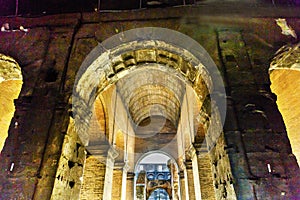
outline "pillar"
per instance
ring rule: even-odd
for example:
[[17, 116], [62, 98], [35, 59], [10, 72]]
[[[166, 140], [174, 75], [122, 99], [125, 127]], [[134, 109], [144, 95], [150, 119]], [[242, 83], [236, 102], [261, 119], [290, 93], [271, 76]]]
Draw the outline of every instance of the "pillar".
[[108, 151], [106, 165], [105, 181], [104, 188], [103, 197], [108, 200], [114, 199], [112, 197], [113, 175], [114, 169], [114, 167], [115, 158], [117, 158], [119, 154], [116, 149], [115, 149], [112, 145]]
[[206, 145], [195, 145], [196, 153], [198, 164], [198, 168], [200, 184], [201, 194], [201, 198], [207, 200], [216, 200], [214, 187], [213, 180], [213, 176], [211, 162]]
[[172, 191], [172, 196], [173, 200], [180, 200], [180, 185], [179, 181], [180, 183], [179, 177], [180, 175], [176, 167], [175, 162], [171, 161], [169, 161], [168, 165], [171, 173], [171, 177]]
[[185, 176], [186, 178], [185, 174], [187, 174], [183, 171], [186, 169], [183, 170], [179, 172], [180, 183], [181, 199], [182, 200], [188, 200], [188, 197], [186, 197], [186, 192], [187, 194], [186, 187], [186, 181]]
[[194, 177], [193, 171], [192, 160], [186, 160], [185, 165], [186, 169], [184, 170], [185, 176], [185, 186], [186, 196], [186, 200], [197, 200], [195, 194]]
[[123, 173], [124, 163], [120, 162], [116, 162], [115, 164], [114, 162], [113, 172], [112, 189], [112, 195], [111, 195], [113, 200], [118, 200], [122, 199], [122, 193], [123, 177]]
[[87, 158], [84, 166], [83, 179], [83, 180], [80, 192], [80, 200], [100, 199], [99, 200], [105, 199], [103, 196], [103, 192], [105, 180], [104, 181], [106, 167], [105, 165], [106, 157], [102, 155], [92, 155]]
[[[86, 154], [85, 147], [80, 144], [80, 140], [78, 136], [74, 122], [75, 121], [70, 117], [70, 123], [68, 127], [67, 134], [65, 134], [63, 143], [62, 150], [59, 161], [51, 196], [50, 200], [69, 199], [79, 199], [81, 186], [82, 182], [81, 183], [83, 172], [83, 168], [86, 158]], [[44, 199], [40, 192], [40, 194], [33, 199]]]
[[[196, 151], [193, 145], [191, 145], [188, 150], [187, 153], [187, 158], [186, 165], [188, 177], [189, 185], [189, 193], [192, 194], [190, 199], [202, 200], [201, 199], [201, 194], [199, 177], [198, 166], [198, 162], [196, 154]], [[193, 193], [192, 191], [193, 189]]]
[[126, 200], [130, 200], [134, 199], [134, 181], [135, 173], [131, 172], [127, 172], [127, 176], [126, 189]]
[[138, 200], [145, 200], [146, 198], [146, 172], [144, 171], [140, 171], [138, 175], [137, 176], [135, 187], [135, 198]]
[[128, 164], [123, 162], [115, 162], [113, 171], [113, 175], [112, 194], [112, 199], [119, 200], [126, 200], [126, 196], [127, 178]]

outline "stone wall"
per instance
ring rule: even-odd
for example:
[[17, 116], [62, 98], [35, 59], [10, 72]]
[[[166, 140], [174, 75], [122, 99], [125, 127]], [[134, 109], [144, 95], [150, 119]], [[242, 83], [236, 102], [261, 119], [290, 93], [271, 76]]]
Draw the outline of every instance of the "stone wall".
[[[1, 199], [41, 199], [41, 196], [49, 200], [51, 194], [54, 181], [56, 177], [57, 164], [61, 156], [61, 151], [64, 135], [66, 134], [69, 121], [67, 99], [61, 87], [63, 81], [65, 66], [67, 64], [72, 37], [77, 20], [75, 14], [75, 19], [65, 20], [65, 17], [55, 17], [48, 21], [30, 19], [24, 26], [30, 27], [30, 32], [26, 33], [19, 31], [1, 32], [0, 51], [6, 55], [12, 56], [19, 64], [21, 68], [24, 82], [19, 98], [15, 102], [16, 111], [12, 123], [18, 122], [18, 129], [10, 129], [3, 151], [1, 153]], [[12, 27], [21, 23], [18, 19], [7, 19], [1, 18], [1, 23], [7, 20], [11, 22]], [[9, 170], [12, 163], [14, 163], [14, 169], [10, 171]], [[61, 22], [67, 23], [65, 27]]]
[[[234, 31], [229, 33], [225, 31], [218, 34], [219, 39], [220, 57], [223, 64], [228, 94], [228, 112], [225, 125], [225, 137], [227, 141], [226, 149], [229, 153], [230, 158], [236, 183], [234, 185], [239, 199], [270, 199], [275, 198], [282, 199], [286, 198], [291, 199], [296, 199], [299, 194], [294, 186], [295, 173], [294, 168], [287, 163], [293, 162], [297, 166], [295, 159], [291, 152], [287, 135], [283, 121], [276, 104], [276, 97], [270, 90], [270, 82], [267, 73], [262, 73], [268, 71], [268, 65], [265, 59], [272, 56], [273, 52], [270, 47], [264, 48], [258, 48], [259, 42], [249, 38], [248, 34]], [[245, 192], [253, 190], [253, 193]], [[271, 169], [267, 168], [271, 165]]]
[[51, 196], [51, 199], [55, 200], [58, 199], [79, 199], [79, 193], [81, 186], [83, 178], [83, 173], [84, 165], [86, 157], [86, 152], [84, 147], [81, 143], [80, 139], [77, 134], [74, 124], [73, 120], [71, 119], [68, 129], [63, 141], [62, 150], [57, 169], [55, 176], [55, 180]]
[[[236, 18], [226, 15], [210, 15], [201, 13], [201, 8], [171, 8], [166, 12], [160, 9], [149, 11], [110, 13], [88, 13], [59, 15], [34, 18], [0, 18], [0, 24], [7, 22], [13, 27], [23, 26], [29, 28], [29, 32], [16, 31], [0, 32], [0, 53], [13, 57], [19, 64], [22, 70], [24, 84], [19, 98], [15, 101], [16, 111], [11, 125], [17, 121], [19, 125], [18, 129], [10, 128], [8, 137], [1, 155], [0, 171], [0, 199], [50, 199], [55, 181], [64, 180], [64, 187], [68, 187], [64, 195], [71, 194], [70, 190], [75, 187], [80, 188], [79, 181], [80, 173], [76, 175], [76, 180], [69, 179], [67, 174], [74, 173], [68, 168], [63, 169], [58, 167], [59, 160], [64, 159], [62, 148], [68, 137], [67, 129], [69, 122], [69, 98], [72, 92], [77, 71], [87, 54], [99, 43], [119, 32], [138, 27], [153, 26], [163, 27], [175, 30], [188, 35], [201, 44], [211, 56], [224, 76], [228, 98], [227, 116], [224, 131], [225, 142], [222, 151], [228, 153], [233, 176], [233, 185], [238, 199], [297, 199], [296, 189], [300, 188], [299, 179], [295, 174], [299, 174], [299, 168], [291, 150], [282, 118], [276, 106], [276, 98], [270, 91], [268, 73], [269, 61], [277, 49], [292, 38], [281, 35], [281, 31], [274, 22], [275, 17], [288, 15], [292, 26], [299, 22], [299, 16], [293, 12], [286, 13], [280, 10], [272, 10], [270, 17], [263, 17], [260, 9], [257, 13], [257, 19], [255, 12], [251, 11], [251, 17], [241, 14]], [[65, 162], [60, 161], [60, 166], [65, 167], [63, 163], [82, 168], [83, 160], [74, 160], [72, 156], [76, 155], [76, 140], [72, 140], [72, 146]], [[231, 177], [225, 177], [221, 174], [216, 179], [221, 181], [227, 179], [231, 185]], [[63, 170], [64, 178], [57, 176], [58, 170]], [[9, 170], [13, 162], [15, 168]]]

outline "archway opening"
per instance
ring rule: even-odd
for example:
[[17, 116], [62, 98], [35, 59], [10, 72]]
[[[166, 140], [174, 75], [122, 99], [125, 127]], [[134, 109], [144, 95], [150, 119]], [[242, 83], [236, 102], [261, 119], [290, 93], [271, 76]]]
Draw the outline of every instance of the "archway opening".
[[[78, 73], [72, 97], [73, 124], [79, 139], [90, 155], [94, 155], [97, 159], [105, 165], [105, 178], [99, 182], [104, 186], [100, 196], [106, 197], [111, 196], [112, 199], [134, 199], [135, 196], [132, 191], [141, 192], [149, 198], [152, 191], [146, 191], [148, 181], [147, 172], [143, 170], [138, 173], [138, 177], [129, 175], [135, 171], [135, 166], [140, 163], [139, 159], [150, 152], [155, 151], [165, 152], [176, 159], [166, 164], [170, 170], [171, 176], [164, 181], [164, 176], [158, 176], [155, 183], [149, 175], [149, 183], [167, 187], [172, 192], [168, 192], [170, 199], [181, 199], [180, 190], [186, 196], [192, 196], [196, 199], [201, 199], [199, 180], [202, 174], [196, 173], [199, 167], [194, 144], [197, 143], [199, 149], [205, 137], [207, 139], [203, 147], [206, 150], [213, 148], [216, 140], [221, 133], [221, 129], [208, 130], [211, 119], [216, 120], [215, 124], [219, 127], [221, 123], [220, 114], [215, 107], [219, 97], [223, 99], [223, 107], [225, 94], [222, 79], [214, 77], [219, 75], [218, 70], [204, 49], [191, 39], [181, 34], [171, 30], [151, 27], [124, 32], [104, 42], [92, 51], [82, 65]], [[153, 148], [149, 149], [145, 144], [138, 153], [135, 148], [139, 142], [136, 136], [145, 133], [137, 129], [147, 130], [153, 124], [164, 122], [159, 131], [172, 126], [172, 134], [176, 135], [174, 140], [166, 145], [161, 145], [157, 139], [154, 143]], [[103, 133], [104, 137], [99, 137], [101, 131], [93, 129], [93, 123], [103, 121], [105, 117]], [[94, 114], [93, 109], [99, 98], [103, 104], [103, 111]], [[80, 184], [82, 170], [74, 177], [79, 180], [75, 182]], [[218, 87], [213, 94], [213, 82]], [[144, 187], [134, 187], [135, 181], [137, 186], [141, 183]], [[63, 162], [58, 163], [63, 167]], [[86, 159], [83, 154], [82, 160]], [[149, 187], [153, 190], [158, 188]], [[212, 186], [212, 179], [209, 185]], [[210, 102], [215, 102], [211, 106]], [[204, 135], [208, 132], [208, 137]]]
[[165, 189], [157, 188], [159, 189], [157, 189], [153, 191], [148, 199], [149, 200], [170, 200], [170, 199], [169, 195]]
[[157, 151], [153, 151], [145, 154], [138, 162], [135, 168], [136, 179], [135, 180], [135, 200], [144, 199], [150, 200], [163, 199], [180, 199], [178, 168], [177, 164], [174, 159], [170, 156], [163, 152]]
[[[0, 153], [4, 146], [6, 138], [8, 137], [8, 133], [9, 127], [11, 123], [11, 120], [15, 112], [14, 99], [17, 99], [20, 93], [23, 84], [22, 77], [21, 69], [17, 62], [12, 58], [6, 55], [0, 54], [0, 117]], [[13, 125], [14, 129], [18, 127], [18, 124], [16, 121]]]

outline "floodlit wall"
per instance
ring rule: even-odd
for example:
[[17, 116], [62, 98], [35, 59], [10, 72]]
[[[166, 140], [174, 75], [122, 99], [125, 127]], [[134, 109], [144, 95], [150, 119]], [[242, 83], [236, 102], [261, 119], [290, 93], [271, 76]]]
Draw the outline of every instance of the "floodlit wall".
[[[291, 149], [284, 123], [276, 104], [275, 96], [271, 93], [268, 71], [270, 60], [278, 48], [285, 43], [291, 41], [289, 37], [281, 35], [281, 30], [274, 22], [274, 18], [286, 15], [280, 10], [272, 11], [273, 15], [264, 19], [259, 11], [259, 19], [252, 11], [252, 16], [234, 18], [228, 16], [201, 15], [201, 8], [172, 8], [167, 11], [159, 9], [134, 12], [69, 14], [48, 16], [33, 18], [0, 18], [1, 23], [7, 22], [13, 27], [25, 26], [30, 32], [16, 31], [0, 32], [0, 52], [13, 57], [19, 64], [23, 73], [23, 86], [20, 96], [15, 102], [16, 111], [12, 120], [18, 120], [18, 129], [10, 128], [6, 142], [1, 154], [0, 191], [0, 199], [50, 199], [56, 182], [60, 180], [58, 176], [64, 153], [62, 149], [70, 133], [68, 129], [72, 115], [70, 111], [70, 99], [77, 71], [85, 58], [95, 46], [118, 32], [140, 27], [151, 26], [164, 27], [178, 31], [194, 39], [206, 49], [222, 73], [228, 97], [226, 122], [224, 128], [224, 139], [210, 154], [212, 164], [216, 163], [216, 167], [212, 169], [212, 177], [216, 176], [214, 186], [217, 199], [228, 198], [234, 193], [230, 191], [233, 186], [237, 199], [297, 199], [299, 185], [299, 168]], [[77, 183], [82, 175], [78, 173], [75, 180], [65, 179], [66, 183], [63, 187], [76, 188], [79, 194], [80, 187]], [[230, 164], [233, 177], [224, 175], [221, 166], [227, 162], [227, 154]], [[76, 151], [69, 155], [77, 155], [76, 150], [82, 147], [73, 140], [70, 150]], [[67, 157], [66, 163], [71, 160], [77, 168], [82, 168], [83, 157], [80, 162]], [[295, 15], [295, 19], [290, 22], [292, 27], [300, 16]], [[65, 174], [73, 173], [63, 165]], [[89, 186], [85, 185], [81, 188], [88, 190]], [[82, 177], [89, 176], [87, 171]], [[95, 195], [99, 194], [99, 190], [95, 190]], [[290, 17], [294, 14], [289, 12]]]

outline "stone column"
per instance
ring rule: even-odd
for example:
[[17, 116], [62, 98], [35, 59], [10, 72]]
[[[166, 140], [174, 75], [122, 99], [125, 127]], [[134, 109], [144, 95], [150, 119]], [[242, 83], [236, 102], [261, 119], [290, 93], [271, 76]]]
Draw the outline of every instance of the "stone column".
[[135, 194], [135, 198], [138, 200], [145, 200], [146, 198], [146, 171], [140, 171], [137, 176], [135, 187], [136, 192]]
[[134, 198], [134, 181], [135, 173], [131, 172], [127, 172], [126, 193], [126, 200], [133, 200]]
[[186, 199], [189, 200], [196, 200], [195, 197], [195, 191], [194, 184], [193, 173], [192, 162], [191, 160], [187, 160], [185, 164], [186, 166], [185, 174], [186, 184]]
[[119, 199], [126, 200], [126, 196], [127, 178], [128, 164], [123, 162], [115, 162], [114, 166], [113, 175], [112, 194], [112, 199], [121, 200]]
[[115, 157], [116, 159], [119, 155], [116, 149], [112, 146], [108, 151], [107, 159], [106, 164], [105, 182], [104, 187], [103, 197], [108, 200], [109, 200], [113, 199], [112, 196], [113, 176], [114, 168]]
[[169, 161], [168, 166], [171, 173], [171, 177], [172, 191], [172, 196], [173, 200], [179, 200], [180, 198], [180, 188], [179, 190], [180, 185], [179, 174], [174, 162], [173, 161]]
[[[187, 155], [186, 167], [187, 169], [189, 184], [189, 193], [193, 195], [190, 196], [190, 200], [191, 199], [201, 200], [201, 194], [199, 177], [198, 166], [198, 162], [196, 154], [196, 151], [193, 145], [191, 145], [188, 150], [186, 155]], [[191, 191], [192, 189], [193, 191], [193, 192]]]
[[180, 184], [181, 200], [188, 200], [188, 197], [186, 197], [186, 192], [187, 194], [186, 188], [186, 184], [187, 186], [186, 181], [185, 174], [187, 174], [183, 171], [186, 169], [183, 170], [179, 172]]
[[122, 199], [122, 191], [123, 179], [124, 163], [120, 162], [116, 162], [114, 165], [113, 170], [112, 190], [112, 195], [111, 195], [113, 200], [118, 200]]
[[203, 146], [197, 145], [195, 145], [196, 152], [197, 156], [198, 164], [199, 178], [200, 182], [201, 194], [201, 198], [207, 200], [214, 200], [216, 199], [215, 194], [212, 169], [211, 162], [206, 145], [201, 145]]
[[128, 162], [125, 162], [125, 164], [123, 168], [122, 181], [122, 198], [120, 199], [125, 200], [126, 200], [127, 196], [127, 174], [130, 168]]
[[191, 161], [190, 159], [185, 161], [185, 168], [184, 172], [185, 180], [185, 184], [186, 200], [198, 200], [195, 195], [194, 178], [192, 162], [192, 159]]
[[[79, 199], [83, 170], [83, 166], [85, 162], [86, 156], [85, 146], [80, 145], [80, 140], [78, 137], [74, 121], [71, 117], [67, 133], [64, 138], [61, 155], [59, 161], [51, 196], [50, 200], [67, 199]], [[38, 195], [33, 199], [43, 199], [43, 195]]]
[[103, 192], [105, 180], [104, 181], [106, 167], [105, 165], [106, 157], [102, 155], [92, 155], [87, 158], [84, 166], [83, 179], [83, 180], [80, 192], [80, 200], [100, 199], [99, 200], [105, 199], [103, 196]]

